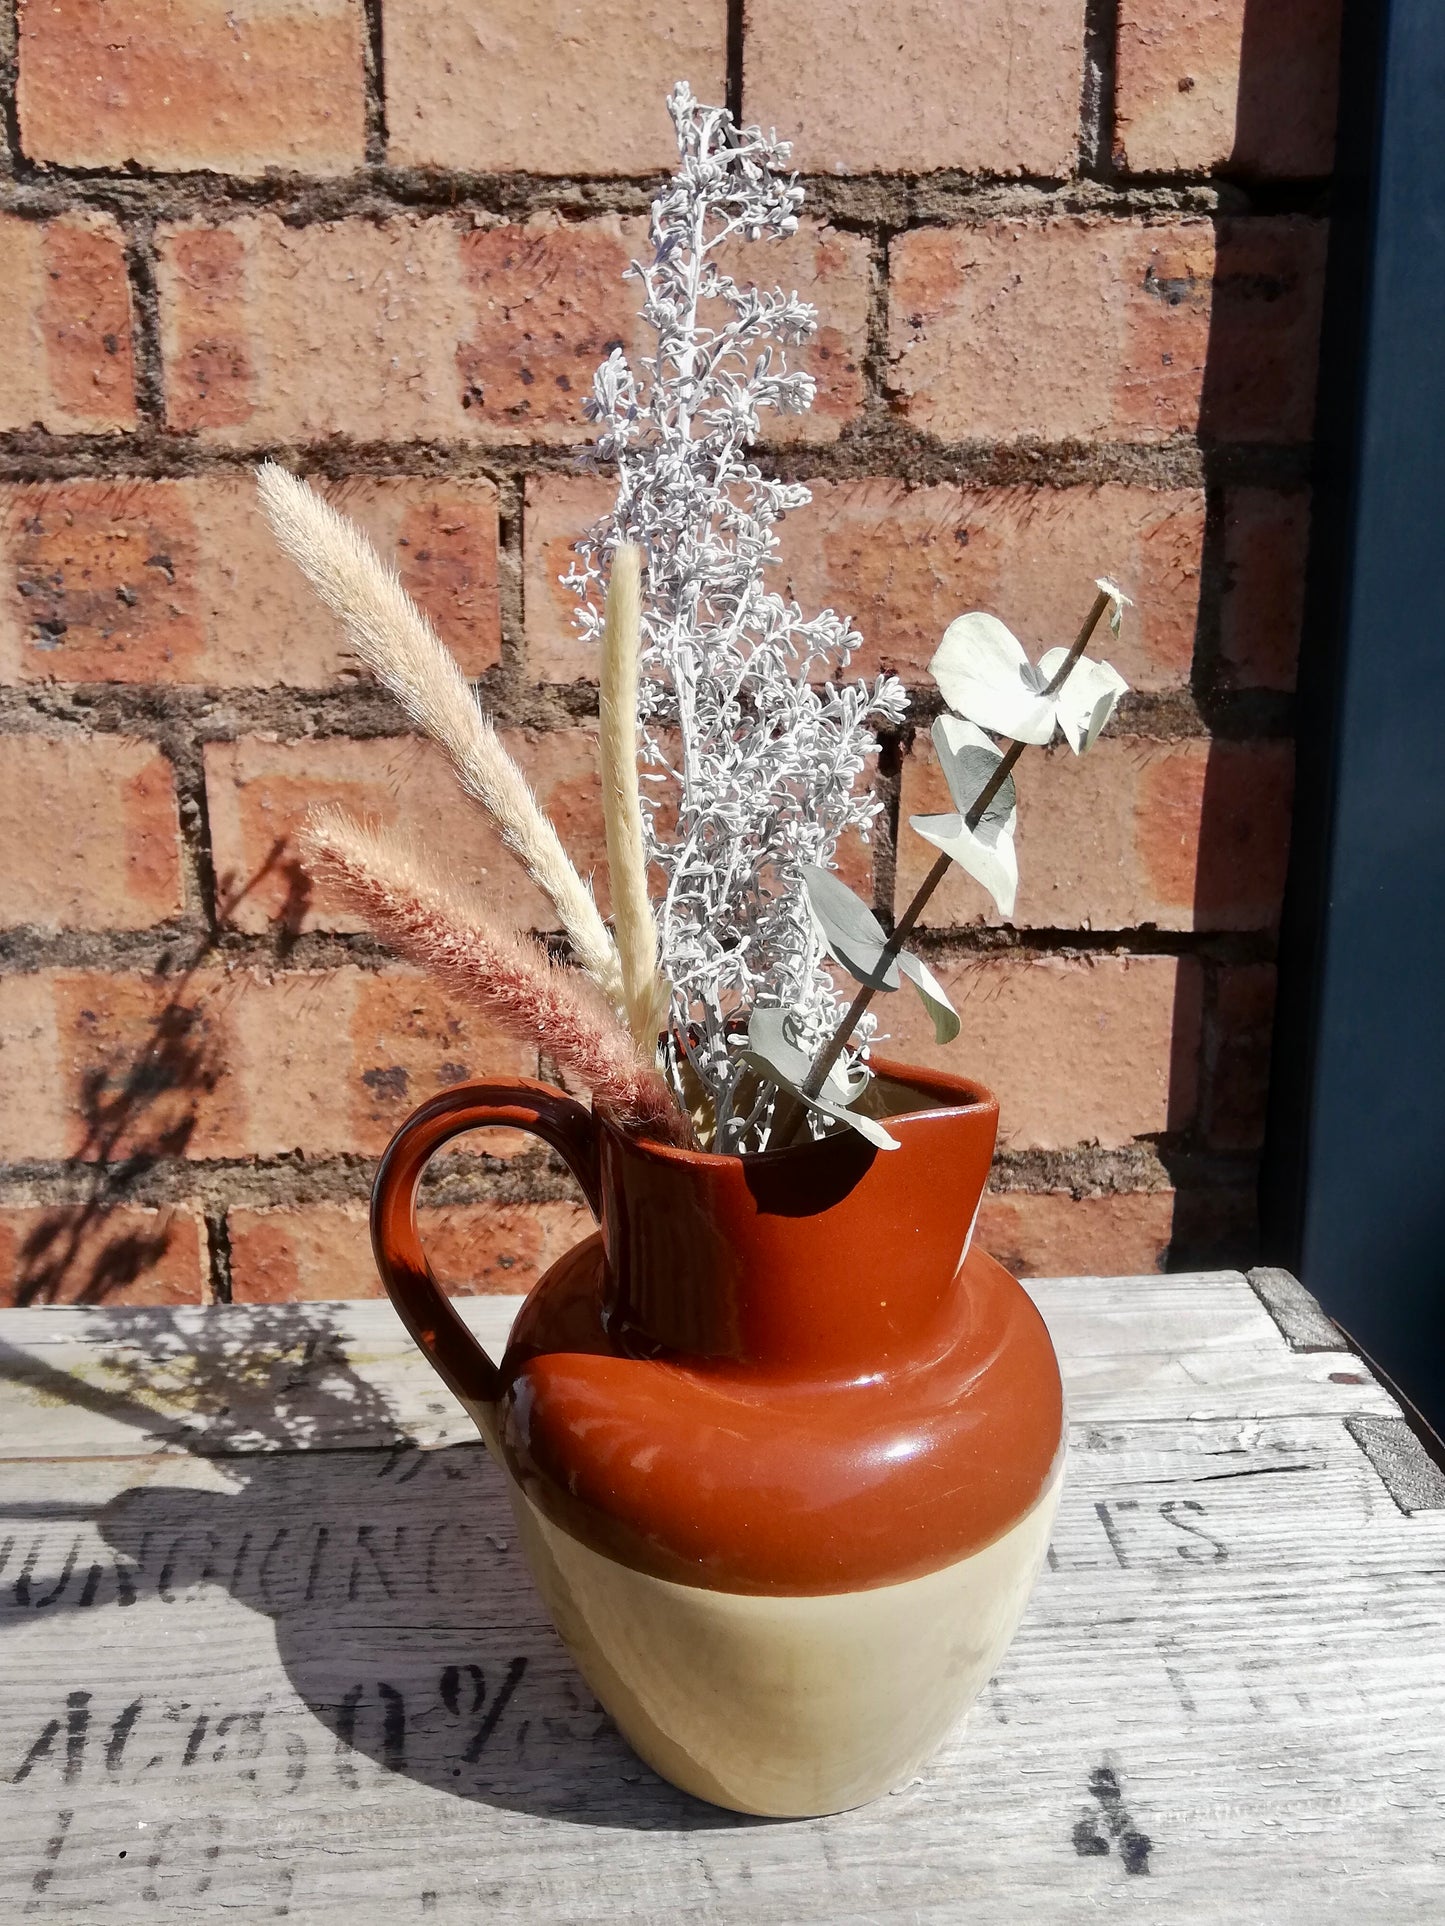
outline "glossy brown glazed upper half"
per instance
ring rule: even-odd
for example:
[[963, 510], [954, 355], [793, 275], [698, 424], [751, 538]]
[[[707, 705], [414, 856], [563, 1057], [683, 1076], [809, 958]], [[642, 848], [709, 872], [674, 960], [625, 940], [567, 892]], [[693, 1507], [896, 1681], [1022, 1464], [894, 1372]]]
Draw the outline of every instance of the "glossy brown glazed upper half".
[[[1030, 1300], [1000, 1266], [976, 1251], [959, 1267], [992, 1157], [998, 1109], [990, 1093], [963, 1080], [880, 1062], [880, 1075], [907, 1089], [919, 1108], [887, 1117], [899, 1149], [878, 1152], [853, 1133], [747, 1159], [681, 1151], [623, 1136], [562, 1093], [537, 1084], [472, 1084], [442, 1094], [403, 1126], [378, 1172], [372, 1224], [380, 1274], [414, 1335], [499, 1449], [522, 1489], [549, 1518], [597, 1550], [670, 1580], [747, 1593], [824, 1593], [897, 1582], [949, 1564], [999, 1537], [1040, 1498], [1055, 1471], [1062, 1435], [1062, 1393], [1052, 1345]], [[433, 1282], [415, 1230], [415, 1187], [428, 1156], [457, 1131], [493, 1122], [536, 1129], [569, 1160], [602, 1228], [552, 1268], [526, 1300], [499, 1368], [487, 1358]]]

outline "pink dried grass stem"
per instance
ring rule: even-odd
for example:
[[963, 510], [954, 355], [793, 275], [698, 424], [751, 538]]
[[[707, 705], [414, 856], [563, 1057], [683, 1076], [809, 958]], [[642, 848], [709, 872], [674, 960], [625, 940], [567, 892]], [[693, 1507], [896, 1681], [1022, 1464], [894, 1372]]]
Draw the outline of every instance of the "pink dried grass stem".
[[555, 964], [539, 944], [501, 930], [484, 920], [430, 869], [407, 837], [360, 823], [342, 811], [328, 808], [312, 812], [302, 836], [302, 855], [317, 878], [325, 881], [396, 950], [428, 970], [451, 992], [476, 1007], [501, 1028], [544, 1051], [590, 1089], [595, 1107], [623, 1130], [681, 1145], [691, 1143], [691, 1127], [656, 1068], [642, 1059], [632, 1039], [596, 989], [578, 971]]

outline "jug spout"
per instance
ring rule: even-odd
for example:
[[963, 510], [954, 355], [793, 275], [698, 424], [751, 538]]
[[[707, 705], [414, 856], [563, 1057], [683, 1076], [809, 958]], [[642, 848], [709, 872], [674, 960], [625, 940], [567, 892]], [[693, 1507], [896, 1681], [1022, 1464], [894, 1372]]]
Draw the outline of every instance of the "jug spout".
[[954, 1288], [993, 1155], [997, 1127], [997, 1101], [979, 1085], [884, 1064], [877, 1066], [902, 1108], [887, 1120], [900, 1148], [880, 1151], [852, 1132], [746, 1158], [691, 1152], [628, 1137], [603, 1123], [600, 1128], [605, 1323], [618, 1346], [636, 1354], [743, 1365], [764, 1371], [845, 1377], [883, 1370], [910, 1351], [921, 1328], [940, 1313]]

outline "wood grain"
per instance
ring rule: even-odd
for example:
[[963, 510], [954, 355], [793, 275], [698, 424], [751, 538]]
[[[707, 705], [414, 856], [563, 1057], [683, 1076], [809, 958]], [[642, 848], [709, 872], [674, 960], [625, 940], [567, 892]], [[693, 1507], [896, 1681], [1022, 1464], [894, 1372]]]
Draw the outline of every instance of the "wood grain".
[[[0, 1917], [75, 1920], [537, 1921], [970, 1922], [1105, 1920], [1435, 1922], [1445, 1916], [1445, 1510], [1401, 1511], [1348, 1426], [1398, 1422], [1390, 1402], [1348, 1352], [1293, 1352], [1241, 1276], [1055, 1282], [1034, 1287], [1059, 1344], [1071, 1401], [1071, 1464], [1050, 1562], [1017, 1642], [968, 1723], [922, 1780], [865, 1810], [818, 1822], [757, 1823], [688, 1801], [638, 1764], [575, 1676], [529, 1587], [499, 1477], [381, 1303], [171, 1312], [51, 1310], [0, 1315], [0, 1782]], [[514, 1303], [468, 1302], [467, 1317], [499, 1344]]]

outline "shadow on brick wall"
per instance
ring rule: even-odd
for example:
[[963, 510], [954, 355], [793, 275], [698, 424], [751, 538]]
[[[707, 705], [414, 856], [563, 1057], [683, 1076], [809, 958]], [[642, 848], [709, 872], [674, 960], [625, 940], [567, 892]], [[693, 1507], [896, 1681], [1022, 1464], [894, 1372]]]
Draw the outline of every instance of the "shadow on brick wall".
[[196, 1127], [195, 1099], [214, 1090], [223, 1072], [216, 1045], [188, 994], [198, 965], [198, 957], [178, 973], [139, 1050], [123, 1045], [81, 1073], [78, 1109], [83, 1136], [72, 1160], [86, 1172], [83, 1198], [45, 1210], [20, 1240], [16, 1254], [12, 1302], [19, 1306], [61, 1301], [97, 1305], [113, 1300], [159, 1268], [170, 1249], [175, 1225], [161, 1214], [152, 1228], [116, 1227], [111, 1215], [141, 1177], [162, 1160], [184, 1157]]
[[[127, 1040], [82, 1070], [77, 1107], [82, 1137], [69, 1162], [85, 1173], [82, 1196], [40, 1211], [17, 1241], [8, 1301], [18, 1306], [63, 1302], [96, 1305], [124, 1300], [148, 1280], [163, 1300], [177, 1295], [162, 1275], [180, 1232], [173, 1213], [124, 1210], [138, 1183], [157, 1165], [186, 1156], [196, 1131], [199, 1104], [216, 1089], [225, 1070], [219, 1044], [190, 993], [199, 970], [212, 954], [209, 935], [170, 978], [167, 996], [137, 1045]], [[309, 883], [284, 838], [276, 841], [250, 879], [220, 878], [217, 927], [224, 927], [241, 901], [277, 871], [285, 878], [287, 892], [277, 943], [283, 960], [299, 933], [311, 899]]]
[[1246, 0], [1231, 170], [1250, 176], [1324, 177], [1329, 174], [1333, 160], [1342, 0]]
[[[1164, 1151], [1179, 1186], [1170, 1256], [1173, 1266], [1253, 1263], [1259, 1256], [1257, 1165], [1263, 1139], [1274, 1001], [1274, 949], [1290, 839], [1293, 770], [1291, 677], [1303, 563], [1303, 494], [1314, 427], [1327, 231], [1307, 186], [1287, 193], [1293, 211], [1234, 212], [1216, 219], [1210, 282], [1186, 275], [1164, 289], [1164, 299], [1208, 304], [1208, 332], [1198, 427], [1209, 491], [1209, 526], [1192, 689], [1213, 738], [1204, 771], [1194, 889], [1194, 929], [1204, 935], [1198, 976], [1181, 970], [1175, 1013], [1170, 1120], [1192, 1114], [1191, 1129]], [[1330, 171], [1336, 88], [1337, 0], [1302, 9], [1252, 0], [1246, 9], [1234, 148], [1223, 172], [1249, 177], [1322, 178]], [[1222, 633], [1221, 604], [1227, 587], [1236, 597], [1230, 636]], [[1245, 519], [1240, 499], [1250, 502], [1249, 555], [1238, 532]]]

